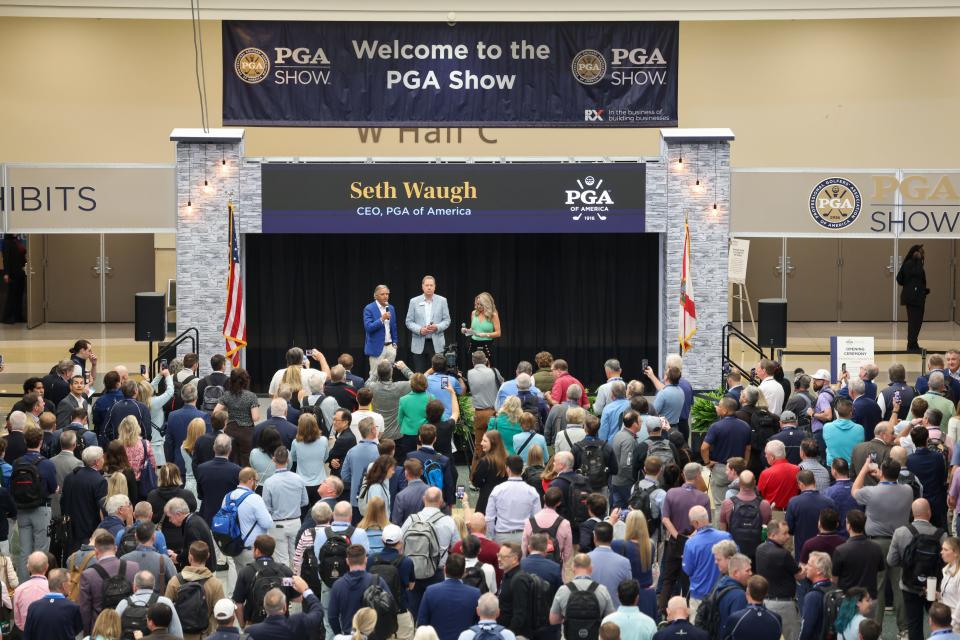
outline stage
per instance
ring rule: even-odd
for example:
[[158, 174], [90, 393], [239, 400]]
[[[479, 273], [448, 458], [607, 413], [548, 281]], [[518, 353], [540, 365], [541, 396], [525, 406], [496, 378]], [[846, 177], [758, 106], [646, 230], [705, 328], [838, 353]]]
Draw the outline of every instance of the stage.
[[398, 357], [410, 364], [410, 333], [404, 326], [409, 300], [419, 294], [423, 275], [435, 276], [438, 294], [448, 298], [452, 326], [444, 333], [448, 344], [458, 344], [461, 370], [470, 367], [466, 352], [469, 341], [460, 334], [461, 323], [469, 323], [474, 297], [483, 290], [493, 294], [500, 315], [502, 335], [494, 345], [495, 364], [509, 380], [519, 359], [533, 362], [535, 353], [544, 350], [568, 361], [572, 373], [592, 389], [603, 381], [602, 363], [609, 358], [619, 358], [625, 370], [639, 372], [642, 358], [656, 364], [659, 358], [660, 243], [658, 234], [397, 234], [265, 234], [246, 237], [246, 265], [248, 345], [246, 359], [255, 391], [264, 391], [274, 371], [282, 365], [285, 351], [292, 345], [320, 349], [332, 364], [343, 351], [355, 357], [354, 373], [366, 377], [369, 363], [363, 353], [362, 308], [373, 300], [373, 287], [382, 283], [389, 287], [399, 326]]

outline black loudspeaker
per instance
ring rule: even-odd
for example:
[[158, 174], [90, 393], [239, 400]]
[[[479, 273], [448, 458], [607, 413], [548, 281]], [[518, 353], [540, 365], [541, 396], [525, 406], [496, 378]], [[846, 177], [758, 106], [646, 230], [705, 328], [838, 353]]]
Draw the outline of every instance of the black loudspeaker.
[[758, 300], [759, 311], [758, 316], [758, 342], [761, 347], [768, 348], [772, 347], [782, 348], [787, 346], [787, 300], [776, 298]]
[[152, 292], [135, 293], [135, 341], [163, 341], [166, 336], [165, 294]]

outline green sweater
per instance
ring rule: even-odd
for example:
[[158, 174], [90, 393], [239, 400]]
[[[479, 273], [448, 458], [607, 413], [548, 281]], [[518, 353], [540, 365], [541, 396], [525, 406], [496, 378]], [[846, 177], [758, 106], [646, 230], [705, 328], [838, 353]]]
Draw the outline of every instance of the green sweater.
[[427, 422], [426, 417], [426, 405], [433, 397], [430, 393], [424, 392], [411, 392], [400, 398], [398, 406], [397, 421], [400, 427], [401, 436], [417, 436], [422, 425]]
[[506, 414], [500, 412], [488, 427], [488, 430], [496, 431], [500, 432], [508, 456], [515, 454], [513, 442], [514, 436], [522, 431], [519, 422], [511, 422]]

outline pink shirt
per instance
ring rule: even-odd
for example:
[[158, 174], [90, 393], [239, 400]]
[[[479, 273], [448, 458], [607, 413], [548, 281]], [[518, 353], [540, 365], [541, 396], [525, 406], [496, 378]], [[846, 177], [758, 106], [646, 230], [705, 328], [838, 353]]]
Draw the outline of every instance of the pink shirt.
[[[560, 525], [557, 532], [557, 543], [560, 548], [561, 564], [565, 563], [573, 556], [573, 539], [570, 522], [565, 519]], [[545, 529], [553, 525], [559, 515], [555, 510], [548, 508], [544, 508], [533, 517], [540, 527]], [[524, 525], [521, 543], [521, 547], [525, 556], [527, 555], [527, 546], [529, 537], [532, 533], [532, 528], [529, 520], [527, 520]]]
[[156, 469], [156, 462], [151, 444], [143, 438], [138, 444], [130, 447], [124, 447], [126, 452], [129, 463], [134, 472], [135, 477], [138, 481], [143, 470], [144, 453], [145, 449], [150, 465]]
[[24, 629], [28, 608], [30, 604], [39, 599], [50, 592], [47, 578], [43, 576], [32, 576], [22, 583], [15, 589], [13, 602], [14, 612], [14, 621], [17, 627], [22, 630]]

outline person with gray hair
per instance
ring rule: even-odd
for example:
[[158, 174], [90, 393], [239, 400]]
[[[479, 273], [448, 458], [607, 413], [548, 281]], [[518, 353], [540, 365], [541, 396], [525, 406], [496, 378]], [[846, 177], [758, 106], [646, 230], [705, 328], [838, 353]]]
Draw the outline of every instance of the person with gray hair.
[[[693, 531], [685, 545], [682, 556], [682, 570], [689, 578], [689, 589], [692, 617], [696, 620], [696, 611], [700, 604], [711, 592], [720, 577], [720, 570], [713, 556], [713, 548], [719, 542], [732, 539], [728, 532], [718, 530], [710, 526], [710, 514], [707, 508], [700, 504], [690, 507], [687, 516]], [[668, 491], [667, 500], [671, 496]]]
[[[58, 442], [60, 451], [50, 459], [56, 470], [56, 477], [58, 486], [63, 487], [65, 479], [75, 469], [84, 465], [75, 452], [78, 434], [83, 437], [89, 434], [95, 441], [97, 436], [88, 432], [84, 426], [82, 432], [71, 429], [64, 430], [59, 433]], [[61, 517], [60, 493], [56, 493], [51, 497], [52, 517], [55, 521]]]
[[130, 597], [122, 599], [115, 609], [123, 622], [123, 615], [128, 607], [148, 607], [154, 604], [164, 604], [171, 608], [172, 618], [168, 628], [170, 634], [182, 638], [184, 634], [176, 608], [172, 600], [163, 595], [164, 584], [157, 584], [157, 580], [154, 574], [147, 570], [141, 570], [136, 573], [133, 583], [134, 592]]
[[98, 527], [106, 530], [115, 537], [132, 521], [132, 505], [127, 494], [115, 494], [106, 499], [104, 509], [107, 515], [99, 524]]
[[197, 466], [195, 470], [195, 474], [197, 489], [197, 498], [201, 501], [199, 515], [209, 524], [223, 503], [224, 497], [237, 486], [241, 467], [230, 460], [232, 448], [232, 438], [225, 433], [219, 433], [214, 440], [213, 446], [214, 458]]
[[[167, 418], [166, 434], [163, 438], [163, 454], [162, 458], [169, 462], [174, 462], [179, 468], [181, 477], [187, 477], [186, 465], [181, 447], [186, 439], [188, 427], [191, 421], [197, 418], [203, 419], [209, 433], [211, 426], [211, 414], [197, 408], [198, 394], [198, 388], [195, 380], [181, 386], [180, 394], [183, 401], [183, 406], [171, 412]], [[162, 466], [161, 457], [157, 457], [158, 467]]]
[[519, 361], [515, 372], [516, 376], [514, 379], [505, 381], [501, 384], [496, 396], [494, 407], [498, 412], [508, 397], [518, 395], [518, 378], [523, 374], [530, 376], [531, 385], [526, 388], [534, 395], [542, 398], [543, 394], [536, 386], [532, 385], [533, 367], [529, 361]]
[[[925, 400], [930, 408], [935, 408], [941, 411], [942, 418], [939, 424], [940, 428], [945, 431], [947, 429], [949, 418], [956, 413], [956, 408], [954, 404], [955, 397], [951, 396], [946, 387], [946, 379], [942, 370], [930, 372], [928, 379], [929, 389], [919, 397]], [[951, 379], [952, 384], [956, 382]]]
[[[309, 516], [297, 532], [296, 544], [290, 565], [295, 576], [301, 574], [305, 550], [314, 548], [314, 531], [319, 528], [324, 528], [329, 525], [333, 517], [333, 511], [329, 504], [318, 500], [309, 511]], [[320, 590], [319, 577], [309, 575], [305, 577], [314, 589]]]
[[624, 412], [632, 407], [627, 397], [627, 387], [622, 379], [613, 379], [602, 385], [607, 387], [607, 398], [604, 402], [602, 411], [596, 408], [600, 406], [599, 397], [594, 406], [594, 410], [600, 417], [599, 439], [607, 442], [611, 442], [620, 429]]
[[[400, 398], [410, 393], [410, 384], [409, 380], [415, 373], [402, 361], [392, 361], [384, 359], [379, 361], [375, 369], [371, 370], [371, 374], [365, 386], [373, 392], [373, 399], [372, 404], [383, 418], [384, 426], [382, 437], [398, 441], [401, 436], [399, 423], [397, 418]], [[395, 367], [401, 373], [403, 379], [394, 381], [394, 371]]]
[[427, 372], [433, 354], [444, 353], [445, 343], [444, 333], [451, 324], [451, 319], [446, 298], [436, 293], [436, 279], [431, 275], [427, 275], [422, 278], [421, 284], [422, 294], [414, 297], [409, 301], [405, 324], [411, 335], [410, 349], [414, 359], [414, 369], [419, 372]]
[[398, 327], [396, 311], [393, 305], [389, 303], [390, 289], [384, 284], [379, 284], [374, 289], [373, 293], [374, 301], [365, 306], [363, 313], [363, 322], [365, 334], [364, 354], [369, 358], [371, 377], [381, 360], [386, 360], [392, 363], [396, 360], [398, 335]]
[[604, 407], [613, 399], [612, 386], [614, 382], [623, 382], [621, 365], [618, 359], [608, 359], [604, 364], [604, 368], [605, 382], [597, 388], [594, 410], [597, 415], [602, 415]]
[[63, 515], [70, 517], [71, 533], [71, 542], [68, 552], [76, 551], [84, 541], [88, 540], [96, 529], [107, 493], [107, 481], [101, 473], [104, 461], [104, 450], [97, 446], [87, 446], [82, 453], [83, 467], [76, 469], [65, 477], [61, 492], [61, 510]]
[[41, 598], [32, 606], [32, 614], [27, 616], [26, 624], [22, 631], [25, 638], [42, 638], [46, 640], [74, 640], [83, 629], [83, 623], [78, 604], [66, 597], [69, 593], [72, 585], [68, 571], [64, 569], [51, 569], [45, 581], [49, 583], [49, 592], [60, 596]]
[[[684, 593], [688, 592], [690, 584], [688, 574], [684, 572], [684, 550], [690, 536], [696, 529], [690, 518], [691, 507], [700, 506], [705, 514], [709, 514], [710, 502], [709, 497], [700, 489], [703, 485], [701, 464], [692, 462], [685, 465], [683, 470], [684, 486], [669, 489], [665, 495], [661, 509], [661, 520], [666, 536], [663, 553], [662, 589], [658, 597], [658, 610], [664, 610], [675, 585], [679, 584]], [[712, 565], [712, 560], [707, 556], [706, 561]]]
[[[813, 585], [803, 598], [800, 607], [801, 626], [799, 636], [800, 640], [811, 640], [818, 637], [819, 630], [823, 627], [824, 603], [825, 591], [831, 588], [832, 565], [830, 556], [826, 552], [815, 551], [810, 553], [808, 561], [804, 567], [804, 575]], [[880, 616], [884, 615], [881, 609]]]
[[476, 610], [478, 623], [460, 633], [457, 640], [472, 640], [482, 634], [492, 634], [500, 640], [516, 640], [516, 635], [510, 630], [497, 623], [500, 612], [498, 597], [493, 593], [488, 592], [480, 596]]
[[550, 446], [555, 443], [556, 435], [565, 428], [567, 422], [566, 418], [568, 410], [573, 409], [578, 409], [580, 406], [580, 399], [584, 390], [578, 385], [571, 385], [567, 388], [565, 401], [554, 404], [548, 413], [544, 426], [544, 436]]

